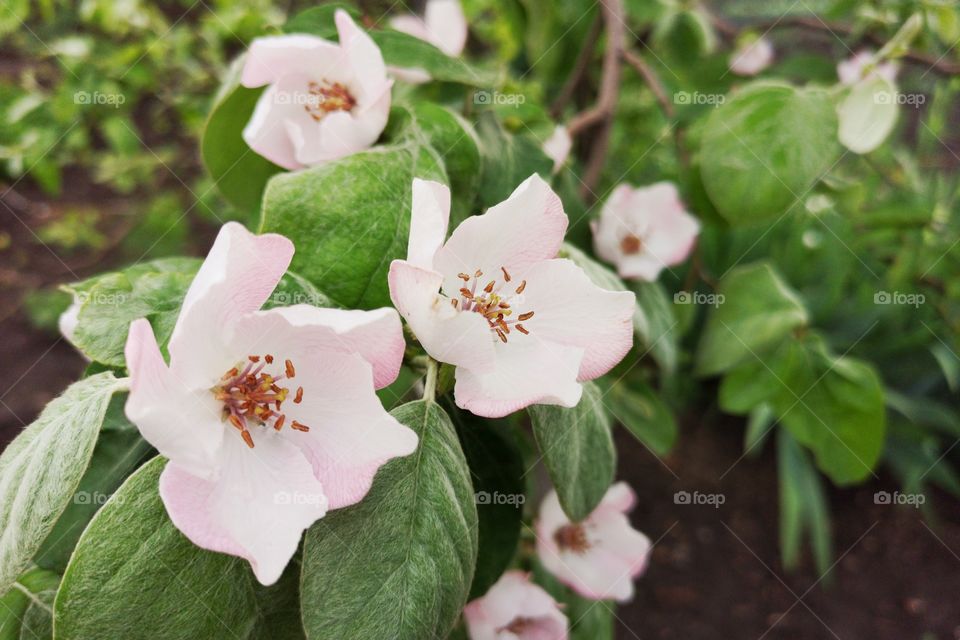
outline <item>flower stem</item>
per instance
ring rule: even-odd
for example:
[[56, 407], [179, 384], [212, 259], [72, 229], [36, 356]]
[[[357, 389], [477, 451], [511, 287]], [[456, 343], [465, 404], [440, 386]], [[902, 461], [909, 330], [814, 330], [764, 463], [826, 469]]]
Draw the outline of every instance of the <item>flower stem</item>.
[[432, 358], [428, 358], [426, 364], [426, 375], [424, 383], [424, 389], [422, 399], [431, 402], [435, 401], [439, 365], [437, 361]]

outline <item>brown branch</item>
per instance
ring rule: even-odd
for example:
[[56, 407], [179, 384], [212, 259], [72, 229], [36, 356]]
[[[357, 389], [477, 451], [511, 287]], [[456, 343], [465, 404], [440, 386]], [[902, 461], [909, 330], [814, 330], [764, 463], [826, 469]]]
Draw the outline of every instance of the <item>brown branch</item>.
[[[876, 46], [882, 46], [886, 43], [883, 37], [874, 33], [861, 33], [851, 25], [833, 22], [826, 22], [816, 17], [796, 16], [787, 16], [777, 20], [749, 23], [745, 28], [762, 31], [766, 31], [778, 28], [796, 28], [833, 34], [841, 34], [847, 36], [861, 36]], [[903, 55], [903, 59], [922, 65], [943, 75], [949, 76], [960, 75], [960, 64], [939, 57], [912, 50]], [[711, 16], [712, 23], [719, 32], [732, 39], [736, 38], [739, 33], [740, 29], [725, 19], [715, 16]]]
[[634, 68], [654, 95], [664, 115], [670, 123], [671, 133], [677, 154], [683, 167], [690, 167], [690, 156], [683, 141], [683, 132], [676, 121], [676, 112], [673, 104], [665, 89], [663, 84], [656, 72], [640, 55], [630, 49], [624, 49], [623, 54], [624, 60]]
[[624, 13], [622, 0], [601, 0], [604, 27], [607, 35], [607, 41], [603, 59], [601, 80], [598, 98], [594, 106], [574, 116], [567, 125], [570, 134], [573, 138], [589, 127], [611, 116], [615, 108], [619, 94], [621, 63], [621, 53], [624, 48]]
[[573, 69], [550, 109], [552, 116], [557, 119], [571, 99], [577, 87], [582, 80], [589, 66], [602, 30], [603, 18], [598, 15], [584, 41], [580, 52]]
[[625, 18], [623, 0], [601, 0], [602, 16], [607, 39], [603, 60], [599, 93], [595, 106], [578, 114], [571, 119], [567, 126], [570, 136], [575, 137], [593, 125], [602, 122], [603, 124], [592, 144], [584, 173], [581, 190], [582, 197], [590, 202], [594, 197], [594, 190], [600, 178], [609, 146], [613, 116], [619, 96], [622, 58], [622, 53], [625, 47]]
[[659, 78], [653, 70], [642, 57], [629, 49], [625, 49], [622, 54], [624, 58], [638, 73], [653, 93], [665, 116], [670, 120], [675, 119], [675, 110], [673, 105], [667, 95], [662, 83]]

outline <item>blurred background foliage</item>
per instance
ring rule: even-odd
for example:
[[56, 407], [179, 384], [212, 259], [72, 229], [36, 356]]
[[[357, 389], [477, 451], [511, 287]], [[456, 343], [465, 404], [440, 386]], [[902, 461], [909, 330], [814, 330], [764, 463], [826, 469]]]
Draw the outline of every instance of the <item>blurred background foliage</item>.
[[[802, 300], [824, 350], [865, 361], [880, 374], [885, 390], [888, 426], [883, 460], [909, 491], [922, 491], [930, 482], [960, 497], [954, 445], [960, 436], [956, 397], [960, 382], [960, 215], [958, 209], [960, 51], [960, 10], [949, 0], [811, 0], [755, 1], [630, 0], [626, 3], [627, 45], [658, 78], [658, 88], [624, 64], [610, 140], [597, 182], [586, 189], [581, 180], [598, 137], [582, 136], [576, 142], [572, 166], [556, 178], [571, 219], [571, 242], [589, 249], [589, 224], [597, 203], [620, 181], [641, 185], [660, 180], [677, 181], [692, 212], [707, 223], [693, 259], [662, 277], [667, 299], [681, 291], [711, 292], [734, 265], [766, 260]], [[9, 0], [0, 6], [0, 33], [4, 54], [0, 69], [0, 165], [8, 209], [28, 211], [39, 221], [32, 240], [60, 253], [118, 264], [199, 251], [219, 223], [232, 218], [256, 225], [219, 196], [199, 159], [198, 142], [209, 107], [228, 65], [256, 35], [277, 31], [289, 15], [316, 3], [220, 0], [149, 2], [137, 0]], [[827, 88], [836, 83], [836, 63], [863, 48], [880, 49], [914, 13], [924, 24], [900, 62], [899, 89], [925, 98], [921, 105], [901, 105], [895, 132], [885, 144], [865, 156], [846, 152], [785, 217], [760, 225], [730, 227], [700, 179], [701, 143], [716, 103], [684, 103], [679, 94], [728, 95], [747, 81], [728, 71], [730, 53], [739, 36], [766, 33], [778, 56], [762, 76]], [[542, 143], [554, 126], [595, 101], [603, 51], [599, 6], [591, 0], [463, 0], [471, 30], [470, 55], [492, 61], [509, 71], [501, 91], [524, 95], [524, 103], [494, 105], [495, 121], [481, 123], [531, 143]], [[679, 364], [674, 372], [652, 363], [630, 371], [626, 382], [655, 404], [712, 416], [719, 412], [716, 384], [689, 376], [709, 311], [675, 303], [663, 311]], [[779, 448], [784, 558], [795, 557], [801, 528], [811, 531], [821, 566], [830, 558], [824, 483], [803, 451], [783, 435]], [[38, 327], [51, 328], [70, 297], [50, 289], [24, 291], [18, 302]], [[747, 453], [758, 451], [771, 418], [756, 407], [745, 435]], [[920, 305], [877, 303], [883, 292], [923, 295]], [[659, 454], [671, 448], [675, 432], [644, 433]], [[365, 17], [403, 9], [387, 2], [360, 2]], [[588, 66], [581, 82], [566, 86], [585, 49]], [[446, 95], [450, 88], [440, 83], [402, 90]], [[619, 414], [630, 414], [638, 405], [611, 395]], [[15, 250], [9, 232], [1, 231], [0, 252]]]

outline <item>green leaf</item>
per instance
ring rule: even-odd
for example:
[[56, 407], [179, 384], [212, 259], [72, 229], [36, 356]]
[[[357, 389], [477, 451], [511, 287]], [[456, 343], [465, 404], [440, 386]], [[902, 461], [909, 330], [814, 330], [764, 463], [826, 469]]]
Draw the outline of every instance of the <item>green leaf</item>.
[[807, 341], [789, 343], [783, 379], [787, 388], [773, 399], [771, 403], [780, 422], [796, 440], [813, 451], [817, 466], [839, 486], [859, 483], [871, 474], [879, 459], [883, 446], [886, 423], [885, 394], [881, 381], [871, 365], [847, 356], [833, 357], [819, 341], [812, 339]]
[[781, 215], [803, 198], [823, 173], [828, 171], [840, 153], [837, 138], [837, 117], [831, 100], [825, 91], [816, 89], [799, 89], [786, 85], [758, 82], [747, 86], [711, 114], [704, 128], [701, 151], [701, 170], [704, 187], [719, 211], [731, 224], [748, 224], [762, 222]]
[[410, 215], [412, 178], [417, 177], [447, 182], [442, 164], [431, 149], [411, 141], [398, 146], [380, 147], [299, 172], [278, 174], [271, 179], [264, 195], [260, 232], [276, 232], [293, 239], [297, 246], [291, 268], [326, 294], [334, 303], [347, 308], [373, 308], [390, 305], [386, 276], [391, 259], [405, 257]]
[[446, 407], [451, 414], [469, 467], [476, 496], [478, 519], [478, 558], [469, 600], [482, 596], [500, 577], [515, 556], [520, 538], [525, 498], [524, 466], [522, 456], [510, 437], [507, 422], [481, 419], [458, 408], [450, 401]]
[[[492, 70], [482, 69], [468, 63], [463, 59], [450, 57], [431, 44], [407, 34], [391, 30], [372, 30], [367, 32], [381, 50], [385, 63], [389, 66], [403, 68], [417, 68], [426, 71], [434, 80], [458, 83], [480, 87], [493, 87], [500, 83], [500, 74]], [[311, 8], [292, 17], [283, 28], [286, 33], [307, 33], [332, 40], [336, 39], [336, 28], [334, 24], [334, 13], [337, 8], [346, 9], [356, 21], [360, 16], [356, 10], [340, 3]]]
[[721, 280], [718, 290], [719, 305], [710, 312], [698, 348], [696, 367], [697, 375], [708, 376], [723, 372], [746, 360], [761, 356], [773, 349], [795, 330], [807, 324], [808, 315], [799, 297], [780, 277], [771, 265], [762, 262], [735, 268]]
[[301, 590], [304, 625], [308, 638], [443, 638], [454, 627], [467, 598], [473, 576], [477, 550], [477, 515], [470, 473], [451, 421], [438, 404], [418, 400], [395, 409], [391, 415], [417, 432], [421, 440], [415, 454], [394, 460], [381, 468], [368, 495], [357, 505], [331, 512], [308, 531], [304, 545]]
[[68, 506], [88, 466], [111, 395], [122, 386], [112, 373], [101, 373], [75, 383], [45, 408], [39, 417], [8, 445], [0, 458], [0, 580], [0, 593], [4, 593], [26, 568], [60, 516]]
[[613, 417], [657, 456], [667, 455], [672, 449], [677, 439], [678, 428], [672, 411], [650, 386], [644, 383], [631, 382], [630, 384], [618, 383], [612, 387], [606, 398]]
[[52, 605], [60, 579], [57, 574], [34, 567], [18, 578], [16, 585], [0, 598], [0, 640], [50, 640], [52, 636]]
[[780, 487], [780, 541], [782, 561], [786, 569], [791, 570], [798, 566], [803, 534], [807, 533], [810, 537], [819, 574], [826, 575], [830, 567], [832, 556], [831, 526], [825, 490], [819, 476], [802, 449], [787, 431], [780, 430], [778, 436], [778, 471]]
[[756, 359], [742, 363], [726, 373], [722, 379], [718, 393], [719, 404], [723, 411], [736, 415], [746, 415], [775, 396], [785, 385], [778, 377], [778, 365], [777, 356], [782, 352], [778, 350], [765, 360]]
[[769, 436], [772, 430], [772, 425], [775, 419], [774, 411], [769, 405], [764, 403], [757, 406], [750, 412], [744, 436], [744, 455], [748, 457], [757, 457], [762, 451], [763, 445]]
[[122, 483], [124, 479], [142, 463], [153, 449], [140, 435], [135, 426], [128, 422], [123, 412], [127, 394], [115, 394], [110, 403], [88, 467], [69, 505], [60, 517], [33, 560], [39, 566], [62, 574], [77, 543], [86, 526], [93, 516]]
[[130, 323], [139, 318], [147, 318], [153, 327], [158, 343], [165, 345], [175, 325], [183, 299], [200, 264], [199, 260], [191, 258], [166, 258], [139, 264], [122, 271], [100, 275], [66, 287], [80, 305], [77, 327], [71, 342], [93, 361], [115, 367], [125, 367], [124, 348]]
[[241, 57], [234, 61], [215, 99], [204, 128], [201, 141], [201, 153], [204, 164], [222, 195], [242, 212], [253, 216], [259, 211], [262, 197], [268, 178], [284, 170], [253, 151], [242, 138], [242, 133], [264, 88], [250, 89], [239, 84], [245, 58]]
[[583, 395], [577, 406], [569, 409], [550, 405], [534, 405], [528, 408], [535, 437], [547, 470], [556, 489], [563, 509], [573, 521], [580, 521], [587, 517], [599, 503], [614, 480], [616, 459], [609, 418], [603, 405], [603, 394], [594, 382], [585, 382], [583, 386]]
[[539, 141], [525, 133], [514, 134], [505, 130], [492, 112], [485, 112], [479, 118], [477, 126], [482, 164], [479, 197], [479, 204], [484, 208], [490, 207], [508, 198], [518, 185], [535, 173], [548, 177], [552, 171], [553, 161], [546, 156]]
[[666, 375], [672, 375], [676, 369], [679, 350], [675, 328], [678, 323], [674, 316], [672, 303], [662, 285], [657, 282], [633, 282], [631, 288], [637, 294], [637, 303], [647, 320], [647, 333], [641, 336], [644, 340], [644, 346]]
[[393, 142], [411, 138], [432, 147], [443, 160], [450, 183], [451, 203], [450, 228], [454, 227], [471, 214], [476, 197], [480, 178], [480, 155], [477, 135], [471, 124], [451, 110], [431, 102], [419, 102], [409, 106], [398, 106], [394, 108], [386, 135]]
[[184, 537], [169, 520], [158, 492], [159, 477], [167, 461], [157, 456], [133, 474], [95, 516], [81, 538], [63, 578], [54, 608], [57, 639], [123, 638], [127, 640], [179, 640], [185, 638], [228, 638], [245, 639], [270, 636], [255, 635], [258, 620], [270, 618], [269, 604], [279, 600], [270, 594], [292, 581], [282, 579], [275, 587], [265, 588], [256, 586], [247, 562], [238, 558], [201, 549]]
[[337, 32], [334, 17], [337, 10], [344, 10], [356, 21], [360, 20], [362, 16], [359, 10], [351, 4], [340, 2], [331, 2], [303, 10], [292, 17], [284, 24], [283, 29], [285, 33], [305, 33], [310, 34], [333, 41], [337, 40]]

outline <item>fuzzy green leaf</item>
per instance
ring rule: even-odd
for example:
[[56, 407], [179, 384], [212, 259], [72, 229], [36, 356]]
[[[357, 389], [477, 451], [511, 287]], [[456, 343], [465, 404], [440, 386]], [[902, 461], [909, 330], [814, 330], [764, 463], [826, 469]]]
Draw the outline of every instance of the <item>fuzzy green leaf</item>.
[[586, 382], [583, 386], [583, 395], [577, 406], [569, 409], [550, 405], [533, 405], [527, 409], [532, 421], [534, 434], [548, 472], [558, 494], [561, 507], [574, 522], [587, 517], [599, 503], [614, 480], [616, 459], [609, 418], [603, 404], [603, 394], [594, 382]]
[[0, 574], [0, 593], [4, 593], [27, 567], [63, 512], [68, 507], [89, 464], [111, 396], [121, 385], [112, 373], [106, 372], [84, 379], [70, 386], [63, 394], [48, 405], [37, 419], [22, 432], [5, 450], [0, 458]]
[[308, 531], [304, 545], [301, 591], [304, 624], [308, 638], [387, 638], [400, 639], [443, 638], [453, 628], [467, 599], [474, 572], [477, 550], [477, 513], [470, 473], [451, 421], [438, 404], [418, 400], [395, 409], [391, 415], [417, 432], [421, 440], [416, 453], [391, 461], [380, 470], [368, 495], [358, 505], [333, 511]]

